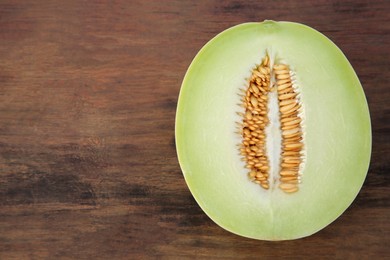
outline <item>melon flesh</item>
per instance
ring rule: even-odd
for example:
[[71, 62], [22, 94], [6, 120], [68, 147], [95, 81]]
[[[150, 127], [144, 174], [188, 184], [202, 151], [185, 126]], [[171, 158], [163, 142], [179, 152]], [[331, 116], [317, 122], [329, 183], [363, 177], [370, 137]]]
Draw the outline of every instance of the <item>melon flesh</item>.
[[[195, 57], [186, 74], [181, 88], [176, 115], [176, 142], [178, 157], [187, 185], [198, 204], [211, 219], [225, 229], [241, 236], [264, 240], [282, 240], [295, 239], [311, 235], [328, 225], [344, 212], [357, 195], [364, 181], [369, 164], [371, 149], [371, 133], [369, 112], [364, 92], [353, 68], [338, 47], [318, 31], [301, 24], [286, 22], [265, 21], [261, 23], [248, 23], [239, 25], [222, 32], [205, 45]], [[237, 146], [241, 142], [236, 123], [243, 121], [237, 113], [240, 100], [239, 89], [245, 87], [253, 67], [261, 62], [267, 52], [274, 59], [285, 62], [295, 71], [304, 107], [304, 139], [306, 158], [299, 191], [293, 194], [286, 194], [276, 187], [266, 190], [248, 180], [245, 164], [241, 159]]]

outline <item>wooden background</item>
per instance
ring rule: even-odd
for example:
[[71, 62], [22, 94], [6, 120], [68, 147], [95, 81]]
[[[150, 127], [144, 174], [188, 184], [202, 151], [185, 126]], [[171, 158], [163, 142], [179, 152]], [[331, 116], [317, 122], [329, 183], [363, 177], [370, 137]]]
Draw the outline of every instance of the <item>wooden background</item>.
[[[390, 1], [384, 1], [180, 1], [59, 1], [15, 1], [1, 0], [0, 8], [0, 259], [125, 259], [176, 258], [180, 259], [203, 258], [261, 258], [282, 257], [303, 258], [384, 258], [390, 255], [390, 194], [389, 157], [390, 95], [389, 91]], [[257, 241], [236, 236], [217, 226], [199, 208], [187, 188], [177, 160], [174, 138], [174, 125], [176, 105], [182, 79], [193, 57], [206, 42], [224, 29], [240, 23], [265, 19], [286, 20], [304, 23], [326, 34], [344, 51], [359, 76], [368, 99], [372, 119], [373, 149], [370, 170], [361, 192], [351, 207], [338, 219], [325, 229], [310, 237], [294, 241], [276, 242]]]

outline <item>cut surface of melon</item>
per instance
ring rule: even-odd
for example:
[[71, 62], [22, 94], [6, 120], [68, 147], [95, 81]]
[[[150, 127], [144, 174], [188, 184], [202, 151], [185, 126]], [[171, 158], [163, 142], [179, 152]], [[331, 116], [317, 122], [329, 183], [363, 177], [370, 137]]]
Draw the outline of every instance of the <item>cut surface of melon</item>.
[[[363, 89], [351, 65], [338, 47], [322, 34], [302, 24], [283, 22], [266, 21], [261, 23], [246, 23], [231, 28], [219, 34], [205, 45], [195, 57], [186, 74], [181, 89], [177, 108], [175, 133], [178, 157], [187, 185], [199, 205], [212, 220], [222, 227], [238, 235], [263, 240], [283, 240], [300, 238], [313, 234], [328, 225], [344, 212], [357, 195], [364, 181], [369, 164], [371, 148], [371, 133], [369, 112]], [[237, 134], [237, 122], [241, 122], [242, 118], [237, 112], [237, 106], [240, 102], [239, 90], [246, 87], [253, 68], [264, 58], [267, 53], [275, 59], [289, 65], [296, 75], [296, 79], [304, 107], [304, 119], [305, 165], [302, 171], [302, 180], [298, 192], [287, 194], [276, 188], [265, 190], [248, 179], [248, 170], [241, 158], [238, 145], [242, 142], [241, 136]], [[274, 132], [269, 130], [268, 135]]]

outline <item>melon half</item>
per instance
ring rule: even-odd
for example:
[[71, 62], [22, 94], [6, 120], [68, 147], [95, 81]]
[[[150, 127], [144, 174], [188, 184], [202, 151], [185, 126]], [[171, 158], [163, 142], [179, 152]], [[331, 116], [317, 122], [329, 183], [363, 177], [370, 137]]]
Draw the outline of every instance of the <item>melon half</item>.
[[[200, 50], [189, 67], [182, 84], [177, 109], [175, 130], [178, 159], [188, 187], [200, 207], [213, 221], [226, 230], [245, 237], [263, 240], [289, 240], [308, 236], [324, 228], [341, 215], [354, 200], [362, 186], [367, 173], [371, 151], [371, 131], [368, 107], [362, 87], [357, 76], [348, 60], [336, 45], [318, 31], [304, 25], [290, 22], [265, 21], [260, 23], [245, 23], [226, 30], [211, 40]], [[292, 154], [299, 155], [297, 164], [289, 167], [296, 173], [283, 185], [283, 169], [285, 143], [282, 119], [290, 116], [281, 113], [281, 85], [286, 82], [277, 70], [277, 66], [286, 66], [293, 98], [297, 108], [295, 114], [299, 136], [295, 140], [301, 144], [300, 150], [293, 150]], [[264, 137], [260, 143], [244, 144], [247, 112], [252, 117], [267, 118], [256, 133]], [[250, 101], [255, 92], [250, 89], [252, 82], [259, 81], [260, 86], [264, 75], [265, 88], [253, 87], [256, 91], [263, 89], [264, 93], [257, 95], [259, 101], [265, 100], [262, 106]], [[245, 153], [246, 148], [262, 150], [263, 158]], [[256, 70], [260, 71], [261, 63], [268, 73], [255, 79]]]

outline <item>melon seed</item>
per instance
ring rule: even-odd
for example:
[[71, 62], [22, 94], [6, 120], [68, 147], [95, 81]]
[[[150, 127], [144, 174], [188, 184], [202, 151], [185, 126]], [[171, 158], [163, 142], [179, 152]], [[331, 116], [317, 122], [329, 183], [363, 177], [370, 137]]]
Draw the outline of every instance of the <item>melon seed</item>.
[[304, 143], [301, 124], [302, 119], [298, 113], [301, 108], [297, 90], [300, 87], [294, 86], [294, 81], [291, 77], [293, 74], [287, 64], [276, 63], [271, 69], [270, 64], [270, 58], [267, 54], [262, 61], [253, 71], [244, 94], [243, 103], [239, 106], [245, 108], [245, 113], [240, 113], [242, 120], [239, 132], [242, 136], [242, 143], [240, 147], [240, 152], [244, 159], [250, 180], [259, 185], [266, 190], [270, 188], [269, 172], [270, 170], [266, 147], [266, 128], [270, 122], [268, 115], [269, 97], [274, 90], [276, 93], [279, 107], [280, 123], [280, 131], [282, 140], [280, 158], [280, 171], [277, 173], [279, 182], [278, 188], [287, 193], [293, 193], [299, 190], [298, 185], [300, 181], [299, 167], [302, 162], [302, 152], [304, 148]]

